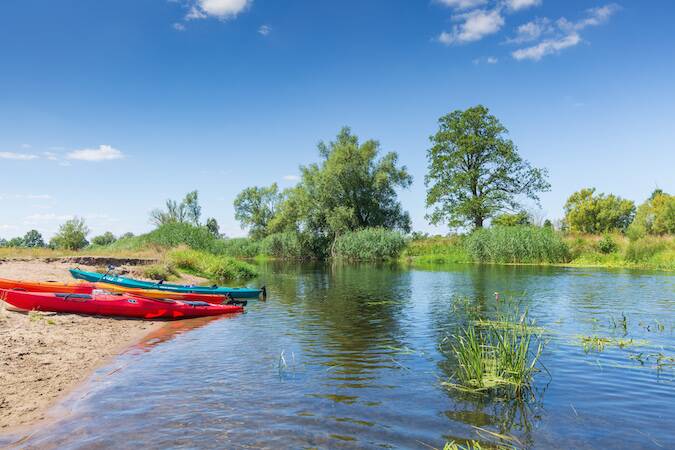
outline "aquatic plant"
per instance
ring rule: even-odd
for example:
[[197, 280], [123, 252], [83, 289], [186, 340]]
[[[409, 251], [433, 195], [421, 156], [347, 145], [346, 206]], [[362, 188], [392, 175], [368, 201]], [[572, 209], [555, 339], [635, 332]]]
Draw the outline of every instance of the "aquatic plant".
[[353, 260], [378, 260], [393, 259], [397, 258], [406, 245], [406, 240], [400, 232], [383, 228], [366, 228], [361, 230], [345, 233], [336, 238], [333, 247], [333, 256]]
[[569, 261], [569, 249], [558, 233], [551, 229], [531, 226], [513, 226], [509, 227], [496, 227], [477, 230], [467, 237], [464, 242], [465, 248], [474, 261], [484, 263], [559, 263]]
[[[520, 398], [530, 388], [534, 377], [540, 370], [540, 358], [545, 348], [540, 331], [530, 325], [526, 310], [521, 316], [502, 314], [496, 322], [485, 321], [479, 326], [473, 323], [469, 324], [460, 335], [453, 336], [454, 340], [450, 345], [451, 352], [457, 361], [457, 368], [454, 375], [456, 382], [443, 382], [444, 386], [469, 392], [481, 393], [490, 392], [508, 393], [511, 397]], [[508, 322], [509, 326], [500, 325]]]

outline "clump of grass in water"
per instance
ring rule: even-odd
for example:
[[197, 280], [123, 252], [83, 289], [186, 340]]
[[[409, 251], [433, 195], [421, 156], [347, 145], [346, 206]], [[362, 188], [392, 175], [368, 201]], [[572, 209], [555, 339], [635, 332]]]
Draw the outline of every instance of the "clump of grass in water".
[[[543, 352], [544, 346], [540, 331], [530, 325], [527, 318], [529, 312], [525, 311], [520, 317], [504, 314], [495, 322], [485, 321], [480, 327], [472, 323], [464, 331], [462, 335], [454, 336], [455, 342], [451, 344], [451, 350], [458, 363], [458, 367], [455, 373], [456, 383], [444, 382], [444, 386], [469, 392], [482, 393], [496, 393], [505, 392], [516, 398], [522, 398], [524, 393], [530, 389], [534, 377], [540, 370], [540, 358]], [[509, 322], [512, 326], [494, 326], [494, 322], [501, 324]]]
[[464, 444], [460, 444], [454, 441], [448, 442], [444, 446], [443, 450], [486, 450], [490, 449], [497, 450], [512, 450], [516, 447], [509, 447], [500, 445], [494, 446], [492, 445], [483, 447], [480, 442], [473, 440], [470, 441], [466, 441]]
[[595, 336], [580, 336], [580, 340], [583, 348], [586, 353], [593, 351], [601, 352], [605, 350], [605, 348], [610, 346], [615, 345], [622, 349], [627, 347], [647, 345], [648, 341], [636, 339], [614, 339], [607, 337], [598, 336], [594, 335]]

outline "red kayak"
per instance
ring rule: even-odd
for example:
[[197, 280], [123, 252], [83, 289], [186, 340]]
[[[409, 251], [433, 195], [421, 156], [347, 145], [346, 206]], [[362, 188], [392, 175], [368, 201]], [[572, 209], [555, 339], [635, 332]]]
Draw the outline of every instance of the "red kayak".
[[243, 312], [244, 307], [236, 305], [217, 305], [199, 301], [184, 301], [165, 299], [152, 299], [124, 294], [120, 295], [110, 294], [92, 294], [40, 293], [0, 289], [0, 299], [19, 309], [108, 316], [150, 319], [176, 319], [212, 316], [234, 313]]

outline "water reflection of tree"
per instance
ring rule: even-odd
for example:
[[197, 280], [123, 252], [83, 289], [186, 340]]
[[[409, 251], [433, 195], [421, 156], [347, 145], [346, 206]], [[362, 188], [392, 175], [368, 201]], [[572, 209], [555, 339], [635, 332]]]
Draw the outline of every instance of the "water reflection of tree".
[[265, 276], [269, 281], [270, 298], [296, 311], [299, 328], [312, 332], [299, 332], [299, 339], [303, 345], [305, 355], [336, 373], [357, 375], [381, 368], [397, 368], [392, 359], [393, 349], [403, 347], [404, 332], [400, 322], [410, 302], [410, 273], [395, 264], [369, 264], [309, 263], [305, 264], [271, 263], [264, 267]]

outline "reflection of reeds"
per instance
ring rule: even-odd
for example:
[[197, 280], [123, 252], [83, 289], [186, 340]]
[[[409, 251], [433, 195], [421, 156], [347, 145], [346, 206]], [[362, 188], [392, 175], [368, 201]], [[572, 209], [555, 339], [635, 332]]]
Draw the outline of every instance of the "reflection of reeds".
[[462, 334], [453, 336], [454, 340], [451, 344], [451, 352], [457, 360], [455, 375], [456, 382], [443, 382], [445, 386], [464, 391], [480, 393], [492, 392], [507, 393], [516, 398], [521, 398], [525, 391], [529, 389], [536, 373], [540, 371], [540, 358], [544, 348], [544, 343], [541, 337], [541, 330], [529, 324], [526, 311], [522, 315], [502, 314], [496, 321], [487, 321], [473, 322], [464, 329]]

